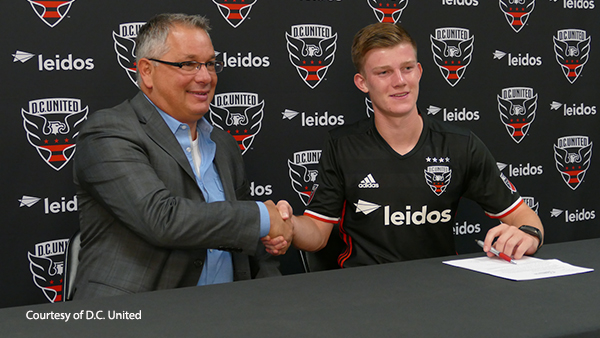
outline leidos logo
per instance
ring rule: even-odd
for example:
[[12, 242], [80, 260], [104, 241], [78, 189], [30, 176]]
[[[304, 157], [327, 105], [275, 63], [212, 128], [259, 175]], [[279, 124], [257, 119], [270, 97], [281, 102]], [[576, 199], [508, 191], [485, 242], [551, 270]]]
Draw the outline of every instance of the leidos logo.
[[566, 136], [558, 139], [556, 145], [554, 145], [554, 155], [557, 169], [561, 174], [563, 179], [568, 186], [573, 190], [577, 189], [585, 177], [586, 172], [590, 165], [592, 153], [592, 144], [587, 136]]
[[479, 5], [479, 1], [477, 0], [442, 0], [442, 5], [465, 6], [477, 6]]
[[499, 0], [500, 9], [502, 10], [508, 23], [514, 31], [518, 33], [525, 25], [529, 19], [530, 15], [534, 9], [535, 5], [535, 0]]
[[470, 63], [472, 59], [474, 36], [470, 36], [469, 29], [448, 27], [446, 28], [437, 28], [434, 35], [430, 35], [431, 44], [434, 60], [446, 80], [451, 86], [455, 86], [462, 78], [467, 67]]
[[[44, 198], [44, 214], [57, 214], [61, 213], [74, 212], [78, 211], [77, 195], [75, 195], [72, 200], [67, 201], [65, 197], [61, 197], [61, 200], [52, 202], [49, 198]], [[21, 199], [19, 199], [21, 209], [24, 206], [30, 208], [42, 199], [38, 197], [24, 195]]]
[[402, 11], [405, 9], [408, 4], [408, 0], [367, 0], [367, 2], [374, 12], [379, 22], [390, 23], [397, 23], [402, 15]]
[[327, 112], [320, 114], [316, 111], [312, 116], [304, 112], [300, 113], [296, 111], [288, 109], [284, 109], [286, 110], [281, 114], [283, 115], [282, 119], [286, 119], [291, 120], [300, 114], [301, 118], [301, 123], [302, 127], [334, 126], [343, 125], [344, 123], [344, 115], [331, 115]]
[[584, 207], [581, 211], [577, 209], [573, 212], [567, 211], [569, 210], [564, 210], [553, 208], [551, 212], [551, 217], [558, 218], [564, 211], [565, 222], [570, 223], [586, 221], [593, 220], [595, 219], [595, 210], [587, 211]]
[[563, 0], [563, 4], [565, 9], [580, 9], [591, 10], [595, 8], [595, 5], [594, 0]]
[[63, 295], [63, 285], [64, 265], [65, 253], [69, 239], [61, 239], [35, 244], [35, 255], [28, 251], [28, 257], [30, 264], [30, 270], [33, 276], [33, 280], [36, 286], [42, 290], [48, 301], [52, 303], [62, 301]]
[[305, 151], [297, 152], [293, 154], [293, 161], [288, 160], [289, 175], [291, 180], [292, 186], [304, 204], [308, 205], [317, 186], [315, 183], [318, 175], [317, 167], [321, 156], [321, 150], [309, 150]]
[[556, 59], [568, 81], [572, 84], [577, 80], [589, 58], [591, 38], [585, 31], [577, 29], [565, 29], [557, 31], [557, 36], [553, 37]]
[[537, 103], [537, 97], [532, 88], [522, 87], [503, 88], [501, 95], [497, 95], [498, 107], [500, 114], [500, 118], [510, 136], [516, 143], [520, 143], [526, 135], [536, 115]]
[[243, 55], [239, 51], [236, 56], [229, 56], [227, 52], [220, 53], [216, 52], [217, 55], [222, 55], [222, 59], [224, 63], [224, 67], [228, 67], [233, 68], [235, 67], [240, 68], [248, 68], [255, 67], [253, 68], [265, 67], [265, 68], [270, 66], [269, 56], [262, 57], [258, 56], [253, 56], [251, 51], [246, 54], [247, 55]]
[[249, 149], [255, 137], [261, 129], [262, 121], [264, 114], [263, 110], [264, 106], [264, 100], [259, 102], [258, 94], [253, 93], [233, 92], [231, 93], [216, 94], [210, 106], [210, 120], [213, 125], [231, 134], [236, 140], [243, 154]]
[[232, 27], [237, 28], [247, 17], [253, 6], [258, 0], [243, 0], [238, 2], [229, 0], [213, 0], [220, 12], [223, 17]]
[[480, 115], [479, 111], [471, 111], [466, 108], [461, 108], [463, 109], [456, 108], [452, 111], [445, 108], [435, 107], [437, 106], [430, 105], [427, 109], [427, 115], [435, 115], [443, 110], [443, 121], [453, 122], [476, 121], [480, 119]]
[[82, 108], [81, 103], [79, 99], [62, 98], [47, 98], [35, 100], [29, 102], [29, 112], [22, 108], [23, 125], [26, 132], [29, 143], [35, 148], [42, 159], [51, 167], [57, 171], [63, 168], [72, 157], [75, 151], [75, 139], [78, 134], [83, 122], [87, 117], [88, 107]]
[[550, 104], [551, 110], [558, 110], [563, 106], [563, 112], [564, 116], [583, 116], [596, 115], [597, 111], [596, 106], [587, 106], [583, 103], [579, 104], [575, 104], [569, 105], [554, 101]]
[[[534, 57], [536, 56], [531, 56], [527, 52], [524, 56], [520, 53], [516, 56], [514, 56], [510, 53], [508, 53], [507, 61], [509, 66], [514, 67], [527, 67], [542, 66], [542, 59], [540, 56]], [[503, 58], [507, 55], [504, 51], [496, 50], [493, 54], [495, 59], [499, 60]]]
[[52, 28], [58, 24], [67, 14], [74, 0], [45, 1], [35, 0], [28, 0], [31, 5], [33, 9], [41, 20], [45, 23]]
[[296, 68], [303, 81], [313, 90], [322, 80], [325, 76], [329, 67], [333, 62], [335, 57], [337, 33], [333, 34], [331, 27], [322, 25], [302, 24], [300, 25], [295, 25], [291, 27], [291, 34], [286, 33], [287, 47], [289, 54], [290, 61]]
[[124, 23], [119, 26], [119, 33], [113, 32], [112, 33], [114, 44], [114, 49], [117, 55], [117, 60], [119, 64], [125, 71], [131, 81], [137, 86], [137, 77], [136, 73], [137, 69], [135, 50], [136, 44], [135, 40], [140, 28], [146, 23], [142, 22], [136, 22], [134, 23]]
[[[72, 54], [68, 54], [64, 59], [60, 55], [56, 54], [54, 59], [48, 58], [44, 59], [44, 55], [39, 54], [37, 58], [38, 62], [38, 71], [70, 71], [74, 70], [78, 71], [85, 70], [94, 70], [93, 58], [88, 58], [84, 59], [80, 58], [74, 58]], [[35, 54], [17, 50], [13, 55], [13, 62], [18, 62], [25, 63], [36, 55]]]
[[428, 212], [428, 206], [424, 205], [419, 211], [412, 211], [410, 205], [407, 205], [405, 211], [400, 211], [390, 212], [390, 206], [384, 206], [384, 225], [387, 226], [391, 224], [396, 226], [407, 225], [421, 225], [426, 223], [430, 224], [445, 223], [449, 222], [452, 217], [450, 208], [442, 211], [433, 210]]

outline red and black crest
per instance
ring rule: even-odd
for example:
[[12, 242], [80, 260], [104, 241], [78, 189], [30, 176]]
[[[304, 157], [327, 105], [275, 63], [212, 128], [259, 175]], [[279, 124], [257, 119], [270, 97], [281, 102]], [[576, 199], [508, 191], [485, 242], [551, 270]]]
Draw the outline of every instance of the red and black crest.
[[39, 0], [28, 0], [30, 3], [33, 9], [43, 22], [45, 22], [48, 26], [53, 27], [57, 25], [67, 14], [74, 0], [53, 1]]
[[535, 7], [535, 0], [499, 0], [499, 4], [500, 8], [503, 12], [507, 21], [513, 30], [518, 33], [525, 25], [528, 20], [530, 15]]
[[252, 7], [258, 0], [212, 0], [217, 5], [219, 10], [222, 15], [230, 25], [236, 28], [245, 20], [249, 13]]
[[367, 2], [374, 12], [379, 22], [386, 23], [397, 23], [402, 15], [402, 11], [405, 9], [408, 4], [408, 0], [367, 0]]

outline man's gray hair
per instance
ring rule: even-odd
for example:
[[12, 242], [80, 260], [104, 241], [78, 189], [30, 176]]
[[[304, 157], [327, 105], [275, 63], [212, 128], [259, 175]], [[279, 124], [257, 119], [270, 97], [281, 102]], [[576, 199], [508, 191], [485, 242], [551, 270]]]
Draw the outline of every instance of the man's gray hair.
[[[208, 33], [210, 29], [209, 21], [206, 17], [198, 15], [190, 15], [178, 13], [167, 13], [156, 15], [140, 28], [136, 40], [136, 64], [139, 64], [140, 59], [145, 58], [158, 58], [169, 51], [169, 47], [166, 41], [170, 30], [176, 25], [181, 25], [185, 27], [195, 27], [203, 30]], [[138, 84], [142, 81], [138, 70], [137, 75]]]

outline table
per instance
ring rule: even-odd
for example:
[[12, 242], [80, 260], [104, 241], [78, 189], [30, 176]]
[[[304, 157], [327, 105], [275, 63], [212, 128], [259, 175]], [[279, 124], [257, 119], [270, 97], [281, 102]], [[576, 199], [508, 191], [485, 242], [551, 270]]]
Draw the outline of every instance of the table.
[[[141, 294], [53, 304], [46, 304], [0, 309], [0, 330], [3, 336], [18, 337], [192, 337], [485, 337], [600, 337], [600, 238], [571, 242], [545, 245], [535, 257], [556, 258], [571, 264], [596, 269], [590, 273], [530, 281], [516, 282], [442, 264], [444, 260], [482, 256], [482, 253], [311, 273], [209, 286], [160, 291]], [[36, 320], [26, 318], [51, 312], [69, 314], [70, 320]], [[113, 319], [116, 313], [122, 316], [132, 315], [133, 319]]]

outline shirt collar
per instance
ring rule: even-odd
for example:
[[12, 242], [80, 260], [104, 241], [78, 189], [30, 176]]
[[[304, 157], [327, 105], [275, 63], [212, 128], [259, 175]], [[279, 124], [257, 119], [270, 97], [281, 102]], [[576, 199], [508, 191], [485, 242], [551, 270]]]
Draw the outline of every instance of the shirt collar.
[[[155, 105], [144, 93], [144, 95], [146, 98], [157, 110], [173, 134], [175, 134], [180, 127], [185, 124], [177, 120], [170, 115], [166, 113]], [[214, 127], [203, 117], [198, 121], [197, 126], [198, 132], [206, 135], [211, 133]]]

